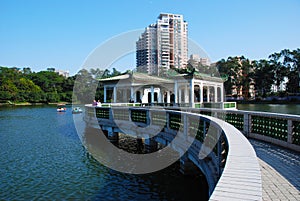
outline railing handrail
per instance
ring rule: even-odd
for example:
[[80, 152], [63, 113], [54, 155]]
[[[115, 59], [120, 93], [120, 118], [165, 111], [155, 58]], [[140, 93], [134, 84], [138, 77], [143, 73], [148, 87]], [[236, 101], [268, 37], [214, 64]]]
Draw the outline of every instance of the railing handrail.
[[257, 111], [239, 110], [229, 110], [231, 109], [226, 110], [211, 108], [204, 108], [196, 109], [192, 108], [192, 110], [198, 110], [209, 111], [224, 112], [224, 113], [228, 112], [240, 114], [251, 114], [259, 116], [271, 116], [277, 118], [291, 119], [300, 120], [300, 115], [291, 114], [277, 113], [267, 112], [261, 111]]
[[287, 114], [264, 112], [251, 111], [237, 110], [231, 110], [209, 109], [205, 108], [199, 109], [195, 109], [191, 108], [190, 111], [199, 113], [202, 112], [211, 113], [213, 117], [214, 115], [218, 116], [220, 113], [224, 114], [229, 115], [233, 114], [241, 116], [239, 124], [244, 126], [238, 128], [246, 135], [246, 136], [252, 138], [265, 141], [271, 143], [290, 149], [295, 151], [300, 152], [300, 115]]

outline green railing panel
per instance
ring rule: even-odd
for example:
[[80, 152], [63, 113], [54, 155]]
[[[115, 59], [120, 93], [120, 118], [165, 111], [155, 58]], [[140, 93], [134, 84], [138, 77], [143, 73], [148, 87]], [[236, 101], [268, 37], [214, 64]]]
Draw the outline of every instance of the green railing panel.
[[235, 127], [240, 130], [243, 130], [244, 126], [244, 116], [243, 114], [229, 113], [225, 113], [225, 117], [224, 120], [229, 123], [231, 124]]
[[218, 132], [217, 128], [216, 128], [213, 126], [206, 125], [207, 131], [207, 132], [206, 136], [204, 140], [205, 140], [205, 145], [211, 148], [213, 148], [213, 150], [212, 151], [216, 154], [214, 155], [218, 155], [217, 152], [218, 154], [217, 144], [219, 139]]
[[232, 108], [236, 108], [236, 103], [234, 102], [226, 102], [226, 104], [225, 102], [223, 106], [224, 108], [225, 109]]
[[86, 107], [85, 110], [86, 113], [89, 117], [93, 117], [95, 112], [94, 108]]
[[293, 125], [292, 130], [292, 143], [296, 145], [300, 145], [300, 121], [293, 121], [292, 124]]
[[210, 111], [200, 111], [200, 115], [201, 114], [209, 116], [212, 116], [212, 112]]
[[99, 118], [109, 119], [109, 115], [110, 109], [108, 108], [97, 108], [96, 106], [95, 110], [96, 108], [96, 117]]
[[180, 128], [180, 126], [182, 130], [183, 129], [183, 125], [181, 123], [181, 116], [180, 114], [176, 114], [170, 113], [169, 116], [169, 127], [174, 130], [177, 130], [177, 132]]
[[255, 133], [274, 138], [279, 140], [286, 141], [287, 141], [288, 127], [287, 120], [285, 119], [281, 119], [272, 117], [258, 116], [252, 115], [252, 132]]
[[189, 120], [188, 131], [188, 135], [192, 137], [194, 137], [202, 143], [204, 139], [205, 134], [204, 133], [204, 121], [198, 118], [190, 118]]
[[196, 108], [201, 108], [201, 103], [195, 103], [194, 106]]
[[147, 111], [143, 110], [131, 110], [131, 120], [134, 122], [147, 123]]
[[113, 109], [113, 118], [116, 120], [124, 120], [128, 121], [129, 119], [129, 110], [125, 110]]
[[151, 112], [151, 121], [153, 125], [157, 125], [163, 127], [167, 126], [166, 125], [166, 120], [167, 122], [166, 118], [167, 120], [166, 113], [164, 112]]
[[202, 103], [204, 107], [204, 108], [208, 108], [221, 109], [222, 105], [221, 106], [222, 103], [207, 102], [203, 102], [205, 103]]

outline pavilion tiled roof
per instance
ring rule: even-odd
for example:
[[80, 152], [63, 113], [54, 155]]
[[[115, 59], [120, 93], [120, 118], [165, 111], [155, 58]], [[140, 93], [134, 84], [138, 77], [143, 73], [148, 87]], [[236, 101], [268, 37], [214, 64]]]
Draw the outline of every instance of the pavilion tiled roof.
[[158, 77], [156, 76], [150, 75], [143, 73], [133, 72], [135, 73], [130, 74], [130, 73], [117, 76], [108, 78], [101, 79], [98, 81], [103, 82], [107, 82], [123, 80], [131, 80], [132, 83], [138, 83], [151, 84], [155, 83], [156, 84], [170, 84], [174, 83], [174, 81], [170, 79]]
[[124, 81], [130, 81], [131, 83], [148, 84], [170, 84], [174, 83], [174, 80], [179, 79], [189, 79], [193, 77], [193, 78], [201, 80], [217, 82], [223, 82], [222, 78], [208, 75], [204, 74], [196, 73], [192, 75], [188, 74], [182, 74], [172, 75], [171, 78], [164, 78], [152, 75], [149, 75], [145, 73], [133, 72], [135, 73], [129, 73], [108, 78], [100, 79], [98, 80], [101, 82], [117, 82], [121, 80]]

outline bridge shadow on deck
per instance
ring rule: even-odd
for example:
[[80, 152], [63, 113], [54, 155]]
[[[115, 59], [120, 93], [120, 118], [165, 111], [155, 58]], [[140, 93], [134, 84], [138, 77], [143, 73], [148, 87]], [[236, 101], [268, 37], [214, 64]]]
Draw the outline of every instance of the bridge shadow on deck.
[[250, 142], [254, 148], [256, 152], [258, 158], [259, 158], [265, 162], [273, 168], [292, 184], [295, 188], [300, 191], [300, 175], [299, 177], [300, 169], [300, 153], [269, 143], [253, 139], [249, 139]]

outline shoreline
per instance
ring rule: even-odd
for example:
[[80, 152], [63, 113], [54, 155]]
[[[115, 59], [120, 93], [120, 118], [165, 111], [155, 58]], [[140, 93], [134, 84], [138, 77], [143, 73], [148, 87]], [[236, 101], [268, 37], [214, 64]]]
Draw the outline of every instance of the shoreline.
[[284, 104], [288, 104], [292, 105], [296, 104], [300, 104], [300, 101], [287, 101], [279, 100], [273, 101], [275, 100], [265, 101], [257, 101], [253, 100], [249, 101], [243, 100], [240, 100], [236, 101], [232, 101], [235, 102], [238, 104], [258, 104], [256, 105], [263, 104], [279, 104], [277, 105]]
[[[233, 101], [229, 100], [226, 102], [236, 102], [236, 104], [258, 104], [256, 105], [265, 104], [279, 104], [277, 105], [284, 104], [292, 105], [296, 104], [300, 104], [300, 101], [287, 101], [281, 100], [273, 101], [275, 100], [265, 101], [248, 100], [241, 100]], [[34, 106], [51, 105], [55, 105], [62, 104], [69, 105], [73, 105], [73, 103], [71, 102], [64, 102], [46, 103], [36, 103], [24, 102], [18, 103], [8, 102], [6, 103], [0, 103], [0, 107], [7, 106]], [[80, 105], [79, 103], [75, 103], [74, 105]]]
[[0, 107], [3, 106], [34, 106], [49, 105], [56, 105], [60, 104], [71, 105], [73, 104], [69, 102], [63, 102], [47, 103], [36, 103], [24, 102], [18, 103], [9, 102], [5, 103], [0, 103]]

